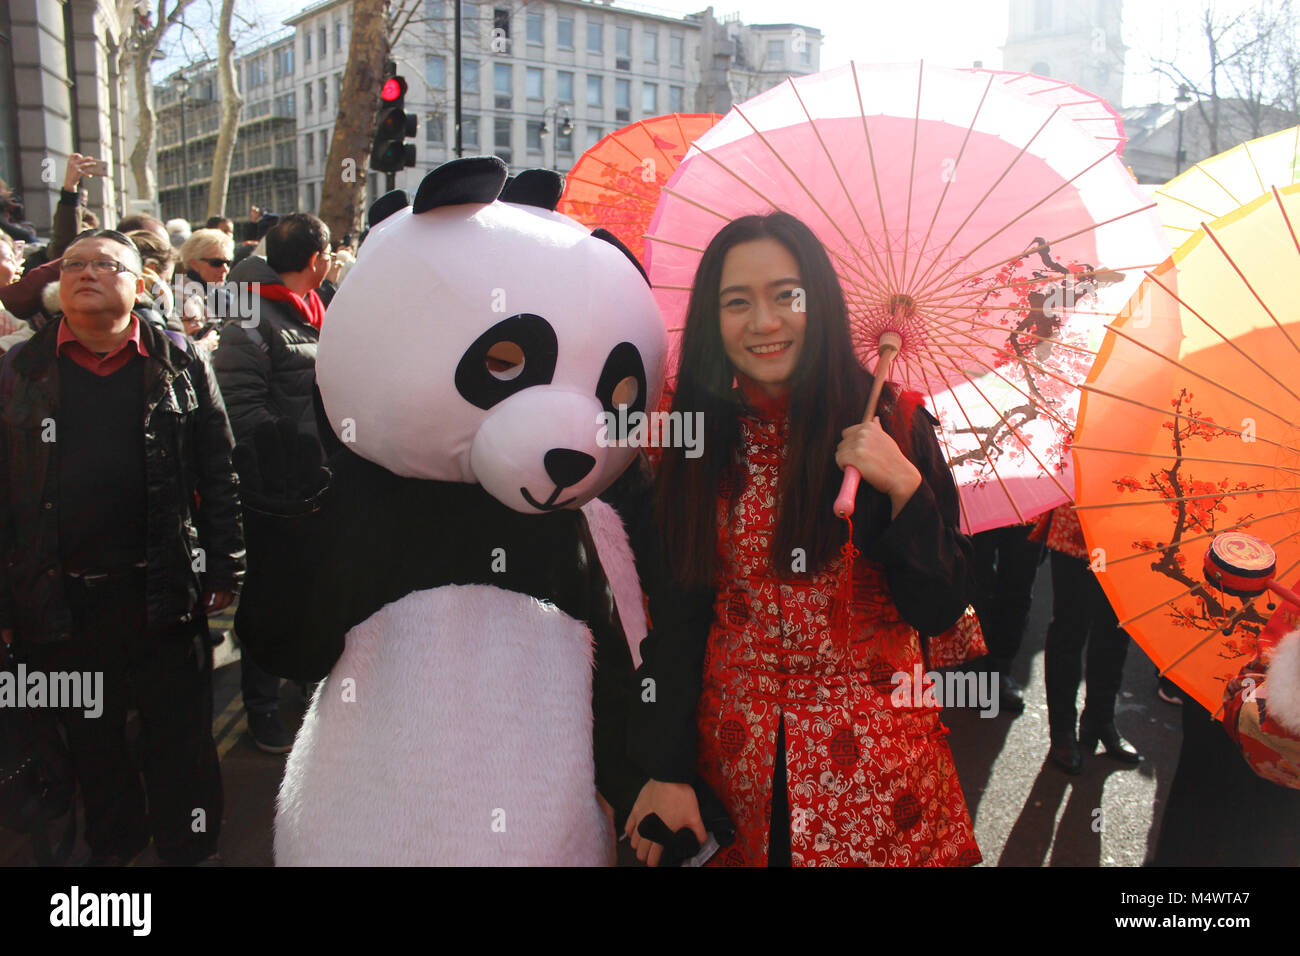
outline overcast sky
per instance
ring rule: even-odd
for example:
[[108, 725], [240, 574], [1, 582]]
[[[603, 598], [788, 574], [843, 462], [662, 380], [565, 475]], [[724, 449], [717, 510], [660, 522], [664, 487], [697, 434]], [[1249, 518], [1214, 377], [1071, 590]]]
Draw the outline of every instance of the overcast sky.
[[[938, 65], [969, 66], [978, 59], [991, 69], [1002, 66], [1001, 46], [1007, 36], [1009, 0], [799, 0], [719, 0], [714, 5], [715, 17], [738, 12], [743, 23], [796, 22], [821, 29], [825, 39], [822, 54], [823, 69], [854, 60], [892, 62], [923, 59]], [[1190, 76], [1205, 57], [1194, 28], [1203, 0], [1126, 0], [1122, 38], [1128, 47], [1123, 106], [1173, 100], [1172, 84], [1150, 72], [1150, 57], [1179, 58]], [[256, 10], [256, 25], [235, 30], [236, 37], [249, 37], [242, 47], [252, 46], [252, 39], [274, 33], [283, 19], [307, 7], [305, 0], [241, 0], [235, 9], [243, 14]], [[698, 0], [655, 0], [651, 3], [627, 3], [631, 7], [674, 15], [701, 11], [705, 5]], [[210, 23], [216, 19], [217, 0], [196, 0], [186, 18], [197, 27], [195, 32], [211, 37]], [[177, 30], [166, 45], [171, 55], [156, 77], [183, 64], [187, 59], [179, 48]], [[1247, 0], [1215, 0], [1215, 8], [1228, 13], [1257, 5]], [[192, 37], [185, 45], [197, 53]]]

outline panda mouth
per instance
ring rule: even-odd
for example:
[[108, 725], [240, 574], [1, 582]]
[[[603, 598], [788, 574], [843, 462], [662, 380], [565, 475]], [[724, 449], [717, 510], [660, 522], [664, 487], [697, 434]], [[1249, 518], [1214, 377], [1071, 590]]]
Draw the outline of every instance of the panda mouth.
[[577, 499], [572, 497], [560, 502], [556, 500], [559, 496], [564, 486], [557, 485], [546, 502], [539, 502], [533, 497], [526, 487], [521, 487], [520, 492], [527, 502], [536, 509], [544, 511], [563, 509]]

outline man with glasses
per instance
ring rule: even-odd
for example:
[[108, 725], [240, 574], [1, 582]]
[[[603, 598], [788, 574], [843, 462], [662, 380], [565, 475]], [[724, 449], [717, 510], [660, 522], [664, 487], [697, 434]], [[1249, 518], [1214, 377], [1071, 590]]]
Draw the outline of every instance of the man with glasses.
[[[229, 423], [211, 371], [172, 336], [139, 319], [131, 310], [143, 288], [141, 255], [128, 237], [112, 230], [96, 230], [75, 238], [60, 261], [62, 321], [49, 324], [6, 355], [0, 376], [0, 638], [13, 643], [32, 670], [102, 674], [101, 712], [74, 707], [61, 712], [85, 805], [86, 837], [95, 864], [124, 864], [143, 850], [152, 834], [160, 860], [174, 864], [198, 863], [216, 851], [222, 813], [221, 775], [211, 731], [211, 655], [201, 617], [230, 605], [244, 574], [244, 550]], [[145, 787], [127, 751], [125, 728], [130, 709], [140, 714]]]
[[[256, 315], [225, 323], [213, 361], [237, 442], [250, 442], [259, 423], [288, 419], [300, 430], [318, 437], [314, 405], [315, 365], [318, 334], [326, 310], [316, 291], [330, 268], [330, 236], [328, 227], [312, 214], [296, 213], [282, 217], [266, 235], [267, 259], [253, 255], [240, 262], [229, 274], [229, 281], [240, 287], [239, 301], [252, 301]], [[267, 753], [285, 753], [292, 748], [292, 736], [279, 721], [279, 679], [263, 670], [245, 653], [241, 661], [241, 683], [249, 730], [255, 744]], [[284, 594], [285, 602], [301, 601], [309, 591], [309, 583], [302, 594]], [[247, 283], [251, 297], [242, 290]]]

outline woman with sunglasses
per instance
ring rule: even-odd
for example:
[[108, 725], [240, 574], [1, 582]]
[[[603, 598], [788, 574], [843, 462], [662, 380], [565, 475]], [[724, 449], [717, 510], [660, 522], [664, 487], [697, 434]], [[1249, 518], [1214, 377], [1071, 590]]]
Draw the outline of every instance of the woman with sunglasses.
[[[693, 783], [697, 776], [720, 797], [736, 827], [735, 841], [710, 861], [721, 865], [971, 865], [981, 859], [936, 702], [920, 692], [899, 694], [899, 674], [911, 682], [926, 670], [922, 636], [943, 633], [969, 603], [972, 544], [958, 529], [958, 494], [919, 396], [886, 387], [878, 419], [861, 424], [872, 380], [854, 356], [843, 293], [826, 251], [808, 226], [786, 213], [739, 218], [722, 228], [705, 250], [696, 273], [685, 325], [672, 412], [703, 414], [703, 455], [690, 459], [682, 448], [665, 448], [655, 481], [654, 522], [660, 558], [647, 562], [652, 632], [641, 644], [643, 661], [632, 706], [629, 752], [649, 778], [628, 819], [627, 832], [640, 858], [654, 864], [662, 848], [637, 834], [639, 821], [652, 812], [674, 832], [688, 827], [705, 839]], [[863, 475], [852, 523], [858, 553], [846, 574], [846, 526], [832, 511], [848, 464]]]
[[180, 257], [186, 276], [186, 293], [181, 311], [186, 330], [200, 348], [210, 351], [216, 347], [216, 336], [210, 334], [231, 311], [225, 308], [212, 308], [218, 297], [227, 297], [226, 290], [218, 288], [225, 283], [231, 267], [234, 249], [233, 237], [221, 230], [204, 228], [193, 232], [180, 248]]

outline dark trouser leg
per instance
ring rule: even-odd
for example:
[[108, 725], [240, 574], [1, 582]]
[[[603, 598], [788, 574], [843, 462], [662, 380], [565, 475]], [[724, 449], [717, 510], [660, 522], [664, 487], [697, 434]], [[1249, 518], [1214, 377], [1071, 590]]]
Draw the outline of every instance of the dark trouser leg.
[[1102, 727], [1113, 722], [1116, 702], [1122, 681], [1124, 664], [1129, 644], [1129, 635], [1118, 626], [1118, 620], [1100, 584], [1093, 575], [1089, 575], [1089, 599], [1092, 628], [1087, 650], [1085, 721], [1095, 727]]
[[280, 679], [259, 667], [248, 654], [245, 648], [241, 652], [241, 692], [245, 708], [250, 713], [272, 713], [278, 710], [279, 703]]
[[84, 807], [86, 826], [86, 842], [94, 856], [132, 857], [148, 844], [145, 794], [126, 745], [125, 729], [131, 694], [125, 666], [126, 635], [144, 625], [143, 589], [138, 594], [127, 591], [86, 591], [70, 585], [68, 598], [73, 617], [73, 636], [66, 641], [50, 645], [33, 645], [28, 653], [29, 667], [44, 671], [85, 672], [101, 675], [100, 712], [95, 718], [86, 716], [87, 707], [60, 710]]
[[1082, 672], [1082, 653], [1089, 629], [1089, 618], [1092, 608], [1088, 590], [1092, 574], [1086, 561], [1054, 551], [1050, 553], [1053, 590], [1053, 616], [1047, 632], [1045, 646], [1045, 685], [1049, 716], [1049, 725], [1053, 740], [1068, 739], [1075, 734], [1077, 712], [1075, 703]]
[[1032, 602], [1033, 586], [1043, 549], [1043, 545], [1027, 540], [1031, 529], [1023, 525], [980, 533], [974, 536], [981, 584], [976, 609], [989, 649], [992, 668], [1007, 674], [1020, 649]]
[[782, 718], [778, 731], [772, 783], [771, 811], [768, 862], [769, 867], [792, 867], [790, 833], [790, 814], [787, 789], [787, 774], [784, 732], [784, 722]]
[[132, 676], [143, 729], [144, 769], [150, 804], [150, 822], [160, 859], [171, 864], [193, 864], [216, 852], [223, 809], [223, 799], [219, 762], [211, 731], [211, 648], [202, 629], [191, 623], [150, 638], [142, 635], [133, 649]]

